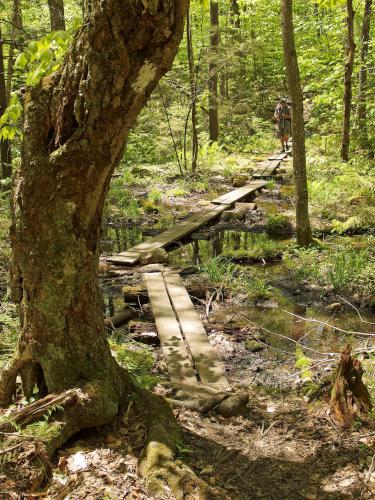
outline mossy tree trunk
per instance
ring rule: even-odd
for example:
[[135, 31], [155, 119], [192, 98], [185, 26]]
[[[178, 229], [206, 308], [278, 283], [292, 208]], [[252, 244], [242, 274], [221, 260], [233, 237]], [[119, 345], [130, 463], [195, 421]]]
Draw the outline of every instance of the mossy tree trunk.
[[305, 130], [304, 119], [303, 96], [294, 37], [293, 14], [293, 4], [292, 0], [281, 0], [281, 14], [284, 54], [289, 94], [292, 101], [292, 125], [293, 147], [293, 167], [295, 183], [296, 219], [297, 243], [302, 246], [309, 246], [312, 242], [312, 237], [308, 207], [308, 195], [306, 165]]
[[99, 250], [99, 235], [103, 206], [113, 171], [118, 164], [129, 132], [134, 125], [136, 118], [163, 74], [169, 69], [177, 51], [183, 32], [183, 22], [188, 0], [154, 2], [146, 9], [143, 1], [95, 0], [91, 14], [77, 34], [59, 72], [43, 79], [40, 85], [27, 91], [25, 98], [22, 161], [14, 179], [11, 238], [13, 257], [11, 274], [14, 300], [18, 304], [21, 326], [18, 348], [14, 358], [3, 371], [0, 383], [0, 405], [9, 405], [15, 393], [17, 374], [21, 375], [24, 392], [29, 397], [36, 385], [41, 396], [71, 390], [75, 391], [72, 397], [80, 405], [70, 414], [66, 409], [64, 431], [59, 443], [82, 428], [103, 424], [115, 416], [129, 389], [127, 376], [112, 357], [106, 338], [97, 277]]

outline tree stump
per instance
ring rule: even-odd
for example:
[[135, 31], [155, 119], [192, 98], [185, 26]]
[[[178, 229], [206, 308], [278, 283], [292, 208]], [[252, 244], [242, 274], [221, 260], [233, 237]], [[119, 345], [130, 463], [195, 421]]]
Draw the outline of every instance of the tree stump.
[[351, 346], [347, 345], [342, 352], [340, 362], [336, 372], [331, 393], [331, 400], [330, 404], [332, 415], [334, 419], [340, 427], [348, 428], [353, 424], [356, 414], [369, 412], [372, 408], [369, 392], [362, 380], [363, 370], [360, 361], [352, 357], [351, 352]]

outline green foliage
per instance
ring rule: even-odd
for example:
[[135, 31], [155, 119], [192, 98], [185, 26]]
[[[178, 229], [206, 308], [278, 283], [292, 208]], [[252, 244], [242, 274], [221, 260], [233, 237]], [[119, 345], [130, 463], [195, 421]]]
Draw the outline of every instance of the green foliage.
[[135, 221], [139, 219], [141, 214], [141, 210], [138, 202], [133, 194], [129, 189], [125, 188], [122, 179], [113, 179], [107, 201], [107, 209], [111, 215], [120, 215], [130, 221]]
[[137, 385], [144, 389], [152, 389], [158, 382], [158, 377], [152, 374], [152, 370], [154, 363], [154, 357], [150, 348], [134, 343], [129, 342], [120, 344], [115, 343], [111, 341], [111, 348], [119, 364], [125, 368], [134, 378]]
[[291, 235], [293, 231], [293, 227], [289, 219], [285, 216], [277, 213], [273, 213], [268, 215], [266, 226], [266, 232], [271, 235], [278, 236], [286, 236]]
[[[322, 155], [315, 150], [314, 155], [309, 157], [308, 166], [310, 204], [312, 217], [321, 220], [330, 225], [333, 231], [341, 234], [345, 232], [373, 227], [375, 223], [375, 182], [370, 161], [360, 156], [354, 158], [347, 163], [335, 158], [333, 152], [326, 156]], [[313, 149], [317, 142], [311, 144]]]
[[310, 381], [311, 381], [313, 375], [310, 368], [312, 363], [312, 360], [305, 355], [303, 351], [300, 347], [297, 347], [295, 352], [296, 358], [295, 367], [299, 369], [300, 371], [300, 377], [303, 382]]
[[34, 86], [38, 84], [43, 77], [56, 71], [59, 67], [71, 42], [71, 38], [67, 32], [63, 31], [57, 31], [48, 34], [40, 39], [29, 42], [27, 49], [18, 56], [15, 63], [15, 68], [23, 71], [27, 71], [25, 80], [26, 86]]
[[375, 260], [372, 245], [372, 239], [370, 239], [367, 245], [363, 248], [355, 243], [350, 241], [346, 238], [340, 243], [332, 245], [323, 250], [315, 248], [305, 249], [296, 248], [284, 256], [284, 261], [287, 267], [296, 279], [319, 284], [323, 287], [330, 286], [334, 292], [348, 294], [357, 294], [359, 299], [373, 302], [375, 298]]
[[278, 241], [269, 238], [267, 234], [262, 233], [260, 234], [250, 234], [247, 241], [246, 248], [241, 248], [237, 250], [226, 250], [223, 254], [223, 256], [238, 261], [269, 259], [281, 256], [281, 255], [285, 248], [284, 244]]
[[12, 141], [15, 137], [21, 135], [20, 122], [23, 109], [19, 97], [15, 94], [13, 94], [10, 99], [8, 106], [0, 118], [0, 140], [8, 140]]
[[207, 274], [211, 282], [217, 284], [221, 284], [224, 286], [228, 285], [233, 279], [237, 272], [237, 267], [232, 261], [227, 258], [220, 256], [214, 257], [208, 260], [202, 265], [200, 266], [200, 270], [206, 274]]
[[242, 268], [236, 265], [229, 259], [223, 256], [219, 256], [207, 260], [199, 269], [207, 275], [212, 283], [220, 285], [236, 294], [241, 293], [246, 293], [249, 301], [254, 301], [263, 298], [269, 298], [272, 294], [272, 287], [263, 280], [255, 276], [251, 273], [245, 273]]
[[157, 187], [153, 187], [149, 193], [148, 194], [148, 200], [154, 204], [159, 203], [162, 199], [162, 195], [160, 191]]

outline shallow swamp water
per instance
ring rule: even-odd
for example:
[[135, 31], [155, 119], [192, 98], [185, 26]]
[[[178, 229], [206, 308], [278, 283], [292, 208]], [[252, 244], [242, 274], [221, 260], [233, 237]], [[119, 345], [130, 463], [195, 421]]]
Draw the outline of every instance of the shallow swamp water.
[[[213, 300], [207, 315], [207, 304], [209, 297], [204, 301], [196, 301], [196, 307], [200, 313], [211, 342], [225, 363], [228, 377], [232, 384], [254, 384], [274, 388], [289, 387], [300, 380], [300, 371], [296, 367], [296, 347], [301, 348], [315, 374], [322, 375], [337, 363], [339, 354], [349, 341], [356, 350], [374, 348], [374, 337], [367, 337], [362, 334], [375, 333], [375, 315], [370, 312], [360, 315], [355, 309], [348, 306], [341, 309], [328, 310], [323, 298], [324, 290], [321, 297], [316, 293], [312, 295], [300, 290], [290, 290], [288, 272], [279, 257], [268, 262], [261, 260], [239, 264], [241, 271], [252, 279], [265, 281], [271, 289], [269, 297], [256, 300], [250, 305], [245, 294], [233, 294], [229, 299]], [[278, 245], [287, 246], [292, 240], [274, 240], [263, 233], [225, 229], [221, 229], [219, 224], [201, 230], [168, 249], [169, 263], [183, 268], [194, 265], [199, 267], [214, 257], [231, 254], [254, 246], [267, 240], [276, 241]], [[104, 250], [109, 253], [117, 253], [133, 246], [160, 232], [160, 227], [135, 227], [131, 229], [119, 226], [109, 225], [105, 231]], [[108, 315], [123, 307], [119, 277], [114, 284], [107, 277], [103, 291]], [[121, 284], [130, 284], [141, 281], [139, 273], [121, 278]], [[186, 282], [201, 280], [199, 273], [185, 278]], [[345, 333], [333, 328], [333, 326], [346, 331], [361, 333], [358, 335]], [[161, 372], [164, 368], [159, 351], [158, 357], [161, 362]], [[169, 224], [175, 224], [174, 220], [170, 219]]]

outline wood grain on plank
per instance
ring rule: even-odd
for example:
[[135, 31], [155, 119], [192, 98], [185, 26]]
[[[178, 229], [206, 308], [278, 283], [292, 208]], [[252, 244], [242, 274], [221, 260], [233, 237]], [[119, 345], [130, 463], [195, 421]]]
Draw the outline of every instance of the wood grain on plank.
[[213, 200], [212, 203], [217, 204], [223, 204], [232, 205], [236, 202], [254, 192], [258, 189], [260, 189], [264, 187], [266, 183], [261, 181], [255, 181], [241, 188], [232, 191]]
[[197, 380], [193, 366], [181, 332], [180, 327], [177, 321], [167, 292], [164, 279], [162, 273], [146, 273], [144, 276], [158, 333], [167, 365], [169, 375], [172, 382], [180, 382], [190, 384], [197, 384]]
[[180, 324], [181, 329], [189, 348], [194, 361], [195, 367], [202, 383], [208, 385], [226, 389], [230, 387], [224, 371], [224, 365], [218, 358], [208, 339], [206, 332], [180, 276], [176, 274], [166, 274], [164, 277], [168, 293], [172, 304]]

